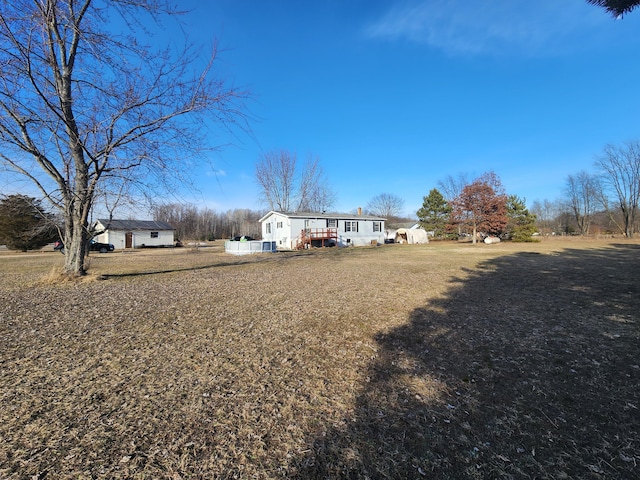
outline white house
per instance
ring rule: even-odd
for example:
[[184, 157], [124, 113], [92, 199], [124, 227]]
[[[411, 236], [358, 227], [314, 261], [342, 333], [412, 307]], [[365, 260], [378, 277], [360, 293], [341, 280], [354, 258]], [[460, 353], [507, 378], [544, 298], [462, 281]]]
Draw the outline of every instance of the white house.
[[358, 214], [326, 213], [293, 213], [270, 211], [260, 219], [263, 240], [275, 242], [278, 249], [292, 250], [314, 246], [361, 246], [384, 243], [384, 218], [366, 215], [362, 215], [360, 208]]
[[104, 243], [110, 243], [114, 245], [116, 249], [154, 247], [170, 247], [174, 246], [174, 230], [172, 226], [166, 222], [150, 220], [116, 220], [98, 219], [95, 225], [95, 231], [103, 232], [95, 237], [96, 241]]

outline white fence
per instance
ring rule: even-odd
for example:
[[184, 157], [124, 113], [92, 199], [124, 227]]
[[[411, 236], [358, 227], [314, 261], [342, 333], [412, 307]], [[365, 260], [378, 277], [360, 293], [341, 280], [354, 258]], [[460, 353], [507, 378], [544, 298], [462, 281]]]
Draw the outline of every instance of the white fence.
[[227, 240], [225, 243], [225, 252], [236, 255], [254, 254], [276, 252], [276, 241], [239, 241]]

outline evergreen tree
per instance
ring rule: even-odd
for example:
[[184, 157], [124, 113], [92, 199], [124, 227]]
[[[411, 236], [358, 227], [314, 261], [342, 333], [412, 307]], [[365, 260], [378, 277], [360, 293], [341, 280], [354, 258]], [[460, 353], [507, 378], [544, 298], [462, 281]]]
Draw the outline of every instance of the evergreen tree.
[[9, 249], [24, 251], [38, 249], [55, 239], [57, 234], [53, 220], [53, 215], [44, 211], [39, 200], [23, 195], [16, 194], [3, 197], [0, 201], [0, 243], [5, 244]]
[[510, 238], [514, 241], [522, 242], [533, 241], [532, 235], [536, 232], [536, 215], [529, 212], [525, 205], [525, 201], [514, 195], [509, 195], [507, 203], [507, 213], [509, 220], [507, 227]]
[[430, 191], [428, 196], [423, 197], [423, 206], [417, 211], [417, 215], [423, 228], [428, 232], [434, 232], [434, 237], [441, 238], [446, 236], [446, 228], [452, 208], [440, 192], [435, 188]]

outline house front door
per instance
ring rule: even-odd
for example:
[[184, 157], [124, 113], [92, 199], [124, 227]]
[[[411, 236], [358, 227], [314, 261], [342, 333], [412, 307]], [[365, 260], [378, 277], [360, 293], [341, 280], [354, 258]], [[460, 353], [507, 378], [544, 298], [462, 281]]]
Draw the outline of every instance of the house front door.
[[132, 248], [133, 244], [133, 233], [131, 232], [126, 232], [125, 237], [125, 248]]

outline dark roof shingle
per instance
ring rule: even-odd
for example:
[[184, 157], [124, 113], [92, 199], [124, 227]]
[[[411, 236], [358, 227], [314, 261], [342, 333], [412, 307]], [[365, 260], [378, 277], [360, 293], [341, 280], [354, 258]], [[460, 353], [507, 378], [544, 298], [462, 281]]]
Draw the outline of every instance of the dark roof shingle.
[[169, 223], [161, 221], [151, 220], [124, 220], [114, 219], [110, 220], [106, 219], [97, 219], [107, 230], [123, 230], [127, 231], [138, 230], [175, 230]]

